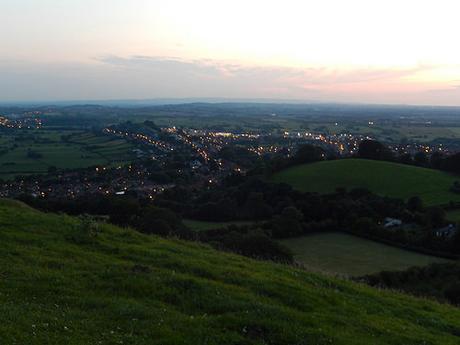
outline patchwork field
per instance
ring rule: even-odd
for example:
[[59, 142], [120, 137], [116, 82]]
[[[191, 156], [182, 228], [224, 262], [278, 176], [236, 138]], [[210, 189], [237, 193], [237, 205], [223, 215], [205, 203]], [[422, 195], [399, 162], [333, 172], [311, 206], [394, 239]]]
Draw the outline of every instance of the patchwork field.
[[444, 204], [450, 201], [460, 201], [460, 195], [450, 192], [450, 188], [454, 182], [460, 178], [441, 171], [382, 161], [376, 161], [360, 159], [343, 159], [341, 160], [327, 161], [291, 167], [274, 175], [272, 179], [275, 182], [283, 182], [291, 185], [298, 190], [323, 193], [331, 193], [340, 187], [348, 189], [358, 188], [366, 188], [375, 193], [391, 197], [406, 199], [412, 196], [420, 196], [426, 205], [433, 205]]
[[361, 276], [367, 274], [375, 273], [384, 270], [403, 270], [413, 266], [424, 266], [436, 262], [447, 262], [450, 260], [404, 250], [344, 233], [326, 233], [322, 234], [314, 234], [297, 238], [287, 239], [279, 242], [291, 249], [294, 254], [296, 260], [304, 264], [310, 269], [317, 271], [349, 276]]
[[0, 178], [5, 179], [13, 178], [18, 175], [24, 175], [46, 173], [51, 166], [59, 169], [88, 167], [94, 165], [107, 165], [113, 163], [123, 163], [131, 160], [133, 145], [122, 139], [79, 131], [53, 130], [21, 130], [23, 131], [7, 132], [1, 133], [0, 146]]

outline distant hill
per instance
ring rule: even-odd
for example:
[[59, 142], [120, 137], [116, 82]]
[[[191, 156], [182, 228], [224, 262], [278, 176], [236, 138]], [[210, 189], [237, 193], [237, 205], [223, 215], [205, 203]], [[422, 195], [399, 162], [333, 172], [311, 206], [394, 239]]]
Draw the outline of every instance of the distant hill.
[[273, 181], [288, 183], [298, 190], [325, 193], [333, 193], [339, 186], [347, 189], [360, 188], [366, 188], [375, 193], [381, 195], [405, 199], [415, 196], [420, 196], [426, 205], [433, 205], [444, 204], [450, 201], [460, 201], [460, 195], [450, 192], [450, 188], [454, 182], [460, 178], [441, 171], [383, 161], [378, 161], [359, 159], [340, 159], [342, 160], [326, 161], [292, 167], [273, 175]]
[[74, 344], [220, 344], [460, 344], [460, 309], [394, 292], [385, 291], [268, 262], [261, 262], [217, 251], [203, 245], [143, 235], [131, 230], [93, 223], [66, 216], [41, 213], [16, 202], [0, 200], [0, 338], [2, 344]]

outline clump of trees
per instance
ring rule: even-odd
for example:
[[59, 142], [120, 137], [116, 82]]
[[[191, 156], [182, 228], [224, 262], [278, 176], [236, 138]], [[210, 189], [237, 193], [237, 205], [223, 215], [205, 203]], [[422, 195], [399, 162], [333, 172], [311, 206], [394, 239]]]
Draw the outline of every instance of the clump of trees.
[[363, 140], [359, 146], [357, 156], [365, 159], [382, 160], [395, 162], [446, 171], [458, 174], [460, 174], [460, 153], [449, 155], [444, 155], [439, 152], [435, 152], [430, 155], [424, 152], [418, 152], [413, 155], [407, 153], [403, 153], [399, 155], [396, 155], [383, 144], [374, 140]]
[[293, 256], [289, 249], [275, 241], [273, 239], [267, 231], [257, 226], [253, 227], [248, 225], [242, 226], [231, 225], [225, 228], [200, 231], [197, 235], [200, 241], [209, 243], [215, 247], [222, 250], [228, 250], [243, 255], [258, 259], [270, 260], [287, 263], [293, 262]]
[[[337, 157], [331, 152], [329, 152], [320, 147], [309, 144], [304, 144], [297, 148], [297, 150], [291, 155], [287, 157], [283, 156], [267, 157], [256, 164], [248, 173], [248, 175], [265, 175], [267, 176], [291, 166], [296, 165], [316, 162], [329, 159], [334, 159]], [[286, 155], [288, 152], [284, 152]]]
[[232, 226], [224, 229], [198, 232], [194, 232], [185, 226], [180, 216], [171, 210], [166, 208], [155, 206], [145, 200], [141, 200], [128, 196], [101, 196], [97, 195], [79, 198], [74, 200], [53, 200], [39, 199], [24, 195], [20, 199], [32, 206], [47, 211], [61, 211], [74, 215], [80, 215], [80, 222], [76, 225], [75, 232], [69, 236], [69, 240], [78, 244], [90, 244], [99, 232], [98, 224], [90, 215], [105, 216], [109, 222], [124, 227], [131, 227], [145, 234], [172, 237], [209, 243], [218, 249], [231, 251], [243, 255], [258, 259], [286, 262], [292, 262], [293, 258], [289, 250], [282, 246], [273, 239], [266, 230], [257, 228]]
[[372, 286], [401, 290], [418, 296], [433, 297], [443, 302], [448, 302], [455, 305], [460, 306], [460, 265], [456, 263], [448, 264], [433, 264], [423, 267], [413, 267], [403, 271], [384, 271], [379, 273], [358, 278], [358, 280], [363, 281]]
[[392, 154], [390, 150], [386, 146], [379, 142], [374, 140], [363, 140], [360, 144], [358, 150], [358, 155], [360, 158], [378, 160], [392, 160]]
[[[336, 231], [346, 231], [359, 235], [410, 249], [445, 255], [456, 255], [451, 238], [437, 236], [434, 230], [447, 225], [444, 209], [437, 207], [425, 207], [419, 197], [412, 197], [406, 203], [402, 200], [378, 196], [365, 189], [339, 190], [329, 195], [321, 195], [313, 193], [302, 193], [294, 190], [286, 184], [275, 184], [255, 177], [243, 178], [231, 178], [222, 186], [196, 193], [190, 198], [184, 198], [185, 193], [182, 188], [167, 191], [156, 200], [157, 204], [163, 207], [170, 208], [185, 218], [218, 222], [233, 220], [259, 221], [263, 225], [256, 225], [272, 238], [277, 239], [301, 236], [315, 232]], [[384, 228], [384, 220], [388, 217], [400, 219], [405, 223], [403, 227], [392, 229]]]

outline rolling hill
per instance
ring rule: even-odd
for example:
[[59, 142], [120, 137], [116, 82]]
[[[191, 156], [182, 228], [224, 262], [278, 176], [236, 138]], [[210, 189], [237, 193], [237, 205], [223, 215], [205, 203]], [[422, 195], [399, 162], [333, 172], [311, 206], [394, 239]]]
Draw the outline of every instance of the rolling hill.
[[282, 265], [258, 261], [217, 251], [199, 244], [143, 235], [129, 229], [123, 229], [105, 224], [98, 225], [67, 216], [41, 213], [17, 202], [0, 200], [0, 338], [2, 344], [71, 344], [275, 344], [458, 344], [460, 340], [460, 309], [390, 291], [382, 291], [351, 282], [321, 275]]
[[398, 198], [407, 199], [415, 195], [420, 196], [426, 205], [433, 205], [444, 204], [450, 201], [460, 201], [460, 195], [450, 192], [450, 188], [454, 182], [460, 178], [441, 171], [383, 161], [378, 161], [359, 159], [344, 159], [319, 162], [292, 167], [275, 174], [272, 179], [275, 182], [283, 182], [291, 185], [298, 190], [323, 193], [333, 193], [339, 186], [348, 189], [363, 187], [377, 194]]

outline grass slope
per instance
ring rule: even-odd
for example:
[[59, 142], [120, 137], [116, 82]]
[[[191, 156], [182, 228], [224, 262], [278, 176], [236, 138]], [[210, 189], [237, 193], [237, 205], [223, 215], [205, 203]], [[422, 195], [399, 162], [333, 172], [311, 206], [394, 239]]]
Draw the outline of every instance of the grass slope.
[[11, 201], [0, 201], [0, 338], [2, 344], [69, 344], [164, 344], [416, 344], [458, 344], [460, 340], [460, 309], [393, 292], [381, 291], [346, 281], [335, 279], [272, 263], [259, 262], [235, 255], [220, 253], [206, 246], [142, 235], [131, 230], [102, 225], [98, 237], [92, 237], [82, 232], [75, 218], [41, 213]]
[[343, 233], [321, 233], [279, 241], [284, 245], [291, 249], [294, 254], [296, 260], [304, 264], [309, 268], [316, 271], [320, 271], [351, 276], [360, 276], [379, 272], [384, 270], [388, 271], [403, 270], [413, 266], [425, 266], [434, 262], [441, 263], [452, 262], [449, 260], [417, 253], [405, 250]]
[[273, 181], [288, 183], [298, 190], [325, 193], [332, 193], [339, 187], [350, 189], [358, 187], [364, 187], [378, 194], [393, 197], [405, 199], [418, 194], [427, 205], [443, 204], [452, 201], [460, 201], [460, 195], [450, 192], [449, 189], [458, 178], [447, 173], [436, 170], [388, 162], [357, 159], [345, 159], [341, 160], [326, 161], [292, 167], [273, 175]]

